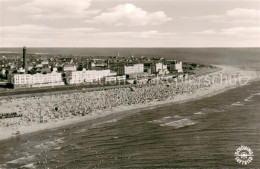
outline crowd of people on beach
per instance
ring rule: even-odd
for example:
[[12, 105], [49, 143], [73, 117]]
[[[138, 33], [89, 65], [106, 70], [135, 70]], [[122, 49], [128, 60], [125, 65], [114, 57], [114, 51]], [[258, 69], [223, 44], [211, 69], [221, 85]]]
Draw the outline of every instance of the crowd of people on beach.
[[148, 103], [152, 101], [164, 101], [173, 98], [178, 95], [195, 93], [199, 90], [206, 89], [215, 85], [221, 85], [224, 76], [226, 80], [229, 80], [225, 77], [236, 77], [240, 75], [234, 71], [220, 71], [213, 73], [200, 76], [195, 78], [193, 77], [172, 80], [167, 83], [166, 81], [156, 84], [150, 84], [123, 88], [119, 88], [97, 91], [76, 93], [64, 94], [58, 94], [54, 95], [12, 99], [5, 102], [12, 102], [16, 104], [19, 114], [23, 114], [18, 123], [25, 125], [32, 123], [44, 123], [61, 119], [73, 118], [75, 116], [84, 116], [88, 114], [94, 113], [99, 110], [111, 110], [114, 108], [121, 106], [125, 106]]
[[22, 114], [18, 114], [15, 112], [11, 113], [4, 113], [0, 114], [0, 119], [11, 118], [18, 117], [22, 117]]

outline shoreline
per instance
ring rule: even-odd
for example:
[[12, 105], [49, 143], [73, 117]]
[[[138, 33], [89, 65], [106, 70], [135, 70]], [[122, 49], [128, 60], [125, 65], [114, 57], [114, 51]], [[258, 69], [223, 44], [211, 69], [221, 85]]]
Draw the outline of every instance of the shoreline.
[[[150, 102], [143, 104], [144, 103], [139, 104], [135, 104], [126, 106], [120, 106], [115, 108], [111, 108], [108, 110], [98, 110], [84, 116], [77, 116], [68, 118], [64, 120], [62, 119], [57, 119], [57, 120], [45, 123], [34, 123], [28, 126], [17, 126], [12, 128], [10, 127], [0, 127], [0, 141], [7, 139], [18, 137], [14, 133], [19, 130], [20, 134], [18, 136], [22, 134], [30, 134], [42, 131], [50, 130], [54, 130], [60, 128], [65, 128], [73, 124], [85, 123], [94, 120], [99, 121], [97, 120], [103, 118], [105, 119], [110, 117], [108, 116], [115, 116], [119, 114], [124, 117], [124, 114], [130, 114], [138, 112], [149, 109], [152, 109], [164, 106], [168, 106], [172, 104], [178, 104], [190, 101], [213, 96], [231, 89], [233, 88], [243, 86], [241, 85], [234, 84], [229, 85], [227, 84], [225, 85], [216, 85], [212, 86], [207, 89], [200, 89], [196, 90], [196, 92], [191, 94], [187, 94], [187, 93], [174, 96], [174, 98], [169, 98], [163, 101], [158, 101], [154, 100]], [[247, 71], [227, 66], [217, 66], [223, 69], [219, 71], [227, 71], [232, 70], [239, 71], [245, 74], [245, 76], [251, 77], [250, 82], [255, 80], [259, 80], [255, 74], [254, 76], [252, 71]], [[207, 75], [213, 74], [212, 72]]]

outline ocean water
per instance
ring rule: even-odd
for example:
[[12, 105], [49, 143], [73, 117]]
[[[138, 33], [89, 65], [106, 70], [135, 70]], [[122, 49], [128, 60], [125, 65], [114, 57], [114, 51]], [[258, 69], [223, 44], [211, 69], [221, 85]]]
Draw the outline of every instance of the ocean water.
[[[168, 106], [123, 114], [112, 115], [108, 117], [73, 125], [58, 129], [34, 133], [7, 140], [0, 141], [0, 168], [111, 168], [204, 168], [260, 168], [260, 81], [256, 81], [248, 84], [210, 97], [179, 104], [173, 104]], [[259, 69], [260, 53], [260, 49], [252, 49], [253, 51], [246, 52], [242, 60], [241, 49], [233, 53], [241, 53], [236, 56], [222, 55], [224, 49], [219, 51], [214, 49], [210, 55], [210, 49], [206, 49], [208, 54], [200, 58], [193, 58], [201, 55], [197, 52], [190, 56], [186, 55], [190, 49], [182, 49], [185, 54], [183, 58], [192, 58], [198, 62], [229, 65], [234, 65], [242, 68]], [[235, 150], [242, 145], [250, 147], [254, 154], [253, 161], [247, 165], [243, 166], [235, 161]], [[168, 56], [174, 56], [175, 49], [171, 50], [169, 50]], [[151, 51], [147, 49], [146, 53], [152, 53], [155, 49]], [[218, 60], [216, 56], [223, 59]]]

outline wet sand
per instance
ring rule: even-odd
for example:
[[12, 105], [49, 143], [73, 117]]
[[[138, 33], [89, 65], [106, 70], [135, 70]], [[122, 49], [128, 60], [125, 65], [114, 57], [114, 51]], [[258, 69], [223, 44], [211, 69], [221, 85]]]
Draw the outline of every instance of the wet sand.
[[218, 83], [212, 83], [208, 81], [217, 79], [221, 74], [235, 78], [238, 74], [243, 80], [243, 85], [248, 79], [253, 80], [257, 78], [255, 72], [247, 71], [225, 66], [221, 66], [222, 70], [214, 73], [200, 76], [201, 80], [199, 85], [193, 78], [187, 83], [182, 82], [175, 86], [166, 87], [165, 83], [153, 86], [146, 86], [142, 88], [134, 88], [134, 92], [129, 89], [113, 89], [106, 91], [96, 91], [84, 93], [70, 94], [63, 94], [37, 97], [33, 97], [14, 99], [1, 100], [1, 113], [9, 113], [16, 112], [23, 115], [23, 117], [0, 119], [0, 140], [15, 137], [17, 135], [35, 132], [43, 130], [52, 129], [81, 122], [87, 123], [90, 120], [111, 115], [132, 113], [146, 109], [169, 105], [173, 103], [188, 101], [194, 99], [199, 99], [203, 97], [207, 97], [241, 85], [238, 83], [225, 83], [230, 81], [228, 80], [221, 81], [222, 84]]

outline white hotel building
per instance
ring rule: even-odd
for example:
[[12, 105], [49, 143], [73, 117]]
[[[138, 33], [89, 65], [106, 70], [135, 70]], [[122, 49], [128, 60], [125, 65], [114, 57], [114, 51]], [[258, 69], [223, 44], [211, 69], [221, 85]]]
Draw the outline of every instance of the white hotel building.
[[54, 71], [55, 72], [44, 74], [38, 74], [40, 73], [34, 74], [10, 74], [8, 77], [8, 82], [11, 84], [13, 84], [14, 88], [23, 88], [36, 87], [55, 86], [64, 85], [64, 84], [61, 73], [56, 72]]
[[75, 84], [87, 82], [90, 83], [101, 80], [101, 79], [106, 77], [109, 76], [116, 76], [117, 73], [110, 70], [109, 69], [105, 70], [88, 70], [84, 69], [81, 71], [70, 71], [66, 72], [66, 79], [68, 84]]
[[144, 71], [144, 64], [135, 64], [131, 66], [122, 66], [119, 68], [119, 72], [117, 72], [121, 75], [125, 75], [134, 74], [143, 73]]

